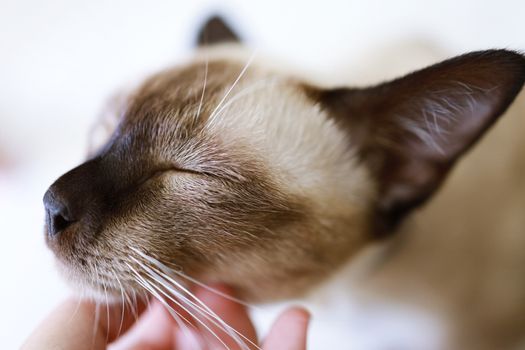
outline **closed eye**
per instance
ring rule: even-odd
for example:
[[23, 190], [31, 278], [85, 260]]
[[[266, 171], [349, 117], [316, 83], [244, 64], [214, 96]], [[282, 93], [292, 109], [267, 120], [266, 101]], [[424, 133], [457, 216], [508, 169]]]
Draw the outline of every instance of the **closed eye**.
[[166, 173], [170, 172], [188, 174], [200, 176], [207, 175], [197, 171], [188, 169], [181, 168], [173, 166], [169, 166], [158, 168], [143, 175], [137, 182], [138, 186], [142, 185], [150, 180], [154, 179], [161, 176]]

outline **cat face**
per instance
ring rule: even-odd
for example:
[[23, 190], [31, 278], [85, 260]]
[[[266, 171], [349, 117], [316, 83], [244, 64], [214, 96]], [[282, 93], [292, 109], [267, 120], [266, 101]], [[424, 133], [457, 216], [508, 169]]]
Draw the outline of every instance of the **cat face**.
[[321, 89], [268, 69], [249, 58], [232, 55], [235, 50], [211, 50], [186, 65], [159, 73], [147, 81], [129, 97], [119, 122], [108, 141], [86, 162], [62, 176], [51, 186], [44, 198], [47, 216], [46, 241], [56, 255], [61, 269], [73, 282], [94, 292], [120, 295], [120, 287], [133, 292], [153, 283], [168, 269], [201, 280], [216, 280], [233, 285], [245, 299], [264, 300], [295, 296], [322, 279], [373, 239], [392, 233], [410, 210], [428, 199], [441, 183], [454, 162], [508, 106], [523, 84], [525, 77], [525, 59], [510, 51], [489, 51], [462, 56], [388, 83], [365, 89]]
[[[143, 270], [130, 256], [145, 263], [144, 259], [134, 248], [170, 266], [175, 266], [191, 276], [225, 281], [237, 287], [246, 297], [263, 299], [292, 295], [324, 276], [364, 242], [366, 219], [373, 190], [363, 167], [358, 165], [344, 134], [309, 97], [300, 82], [229, 57], [204, 60], [158, 74], [149, 80], [130, 97], [120, 123], [106, 144], [90, 160], [61, 177], [46, 194], [47, 205], [59, 215], [48, 215], [47, 240], [69, 278], [95, 289], [101, 286], [93, 276], [102, 279], [108, 289], [118, 290], [116, 275], [122, 284], [137, 288], [136, 277], [127, 264]], [[267, 282], [268, 290], [260, 287], [260, 280]], [[296, 276], [290, 284], [290, 275]]]

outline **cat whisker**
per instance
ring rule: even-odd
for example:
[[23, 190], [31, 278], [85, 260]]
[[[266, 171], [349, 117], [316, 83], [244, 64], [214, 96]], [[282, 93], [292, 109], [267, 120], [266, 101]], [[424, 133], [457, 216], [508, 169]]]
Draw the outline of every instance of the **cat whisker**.
[[[106, 315], [107, 329], [111, 328], [110, 327], [110, 318], [109, 301], [106, 284], [103, 282], [102, 284], [104, 292], [105, 297], [106, 311]], [[109, 332], [106, 332], [106, 343], [108, 343], [109, 339]]]
[[149, 282], [136, 271], [132, 266], [128, 264], [129, 267], [136, 276], [136, 281], [146, 290], [162, 304], [174, 319], [181, 330], [187, 334], [185, 335], [191, 337], [188, 330], [187, 325], [194, 327], [193, 323], [186, 318], [171, 307], [153, 287], [151, 283]]
[[126, 306], [124, 295], [124, 289], [116, 271], [113, 270], [113, 274], [119, 286], [119, 288], [121, 296], [121, 305], [122, 309], [120, 323], [119, 328], [117, 334], [120, 335], [122, 330], [124, 319], [124, 314]]
[[80, 291], [80, 295], [77, 296], [77, 304], [73, 313], [72, 313], [68, 323], [69, 323], [74, 319], [78, 312], [81, 303], [84, 298], [84, 294], [85, 294], [84, 288], [83, 287]]
[[[100, 304], [97, 297], [97, 299], [95, 299], [95, 315], [92, 333], [92, 346], [94, 346], [97, 333], [99, 331], [100, 311]], [[93, 264], [93, 268], [95, 273], [94, 275], [95, 283], [97, 283], [97, 285], [100, 285], [101, 281], [100, 282], [98, 270], [96, 264]]]
[[[188, 290], [181, 286], [185, 292], [198, 301], [204, 306], [204, 308], [200, 307], [187, 298], [182, 294], [177, 291], [163, 278], [154, 271], [148, 267], [144, 265], [139, 261], [135, 261], [142, 266], [141, 267], [145, 269], [155, 281], [161, 285], [175, 296], [180, 302], [184, 302], [194, 310], [202, 315], [216, 326], [223, 330], [225, 332], [231, 337], [240, 343], [235, 334], [231, 334], [231, 330], [235, 331], [210, 309]], [[177, 283], [179, 286], [181, 285]], [[190, 313], [189, 311], [186, 312]]]
[[[145, 264], [131, 256], [131, 257], [152, 279], [149, 284], [142, 276], [141, 277], [135, 269], [130, 266], [130, 268], [142, 281], [141, 285], [148, 284], [148, 289], [156, 298], [160, 298], [159, 293], [174, 303], [179, 307], [190, 315], [203, 327], [227, 348], [228, 348], [216, 333], [202, 320], [194, 313], [196, 312], [210, 322], [215, 326], [226, 333], [230, 337], [243, 349], [250, 349], [246, 344], [239, 336], [243, 338], [251, 344], [257, 349], [260, 349], [252, 341], [236, 330], [225, 322], [188, 290], [177, 282], [173, 280], [177, 286], [181, 287], [183, 291], [202, 304], [204, 308], [191, 301], [180, 292], [176, 290], [161, 276]], [[157, 291], [154, 294], [151, 288], [153, 288]], [[165, 307], [165, 302], [161, 301]], [[187, 307], [182, 304], [183, 302]]]
[[[242, 347], [246, 347], [246, 344], [237, 336], [241, 337], [259, 350], [258, 346], [245, 336], [222, 320], [219, 316], [190, 291], [178, 282], [165, 273], [156, 269], [153, 267], [149, 267], [138, 260], [131, 256], [131, 258], [145, 270], [154, 280], [176, 296], [181, 302], [185, 302], [187, 305], [210, 321], [216, 326], [221, 329], [231, 337]], [[173, 287], [177, 287], [197, 302], [197, 303], [190, 300], [181, 293], [173, 289]], [[144, 254], [144, 256], [152, 259], [159, 263], [158, 261]], [[169, 285], [170, 281], [173, 285]]]
[[[177, 300], [168, 294], [157, 286], [147, 282], [132, 266], [126, 263], [129, 267], [135, 274], [143, 283], [142, 285], [150, 291], [163, 305], [176, 313], [176, 311], [171, 308], [158, 293], [159, 292], [162, 294], [190, 315], [209, 332], [227, 349], [230, 350], [228, 346], [224, 342], [213, 330], [189, 310]], [[190, 324], [192, 323], [179, 314], [179, 315]], [[155, 288], [158, 292], [155, 292]], [[148, 287], [144, 286], [147, 285]]]
[[[139, 316], [138, 313], [138, 305], [136, 295], [136, 293], [132, 293], [131, 296], [132, 294], [133, 300], [129, 302], [132, 306], [132, 310], [134, 317], [135, 321], [137, 321]], [[127, 293], [126, 294], [127, 296]]]
[[243, 76], [253, 61], [256, 55], [257, 51], [258, 50], [253, 50], [253, 51], [247, 62], [243, 68], [238, 76], [215, 108], [212, 112], [209, 117], [209, 120], [212, 122], [215, 117], [216, 113], [225, 101], [231, 92], [235, 87]]
[[195, 120], [198, 120], [199, 116], [200, 116], [201, 110], [203, 104], [205, 93], [207, 83], [207, 79], [209, 66], [209, 60], [208, 56], [206, 56], [205, 69], [204, 80], [202, 92], [198, 108], [196, 114]]
[[193, 319], [197, 322], [215, 338], [227, 349], [230, 350], [226, 343], [202, 320], [193, 312], [185, 306], [176, 298], [169, 294], [161, 288], [151, 282], [151, 286], [179, 307], [190, 315], [191, 315]]
[[[185, 290], [184, 291], [199, 303], [193, 302], [182, 294], [178, 295], [179, 300], [185, 303], [193, 310], [197, 312], [214, 325], [226, 333], [233, 339], [243, 348], [247, 348], [243, 340], [239, 338], [239, 336], [252, 345], [257, 349], [259, 349], [259, 347], [244, 335], [229, 325], [223, 320], [212, 310], [193, 294], [189, 291]], [[155, 274], [151, 277], [154, 277], [155, 281], [161, 285], [169, 291], [174, 292], [167, 280], [160, 275]], [[162, 272], [161, 274], [165, 276]]]
[[259, 309], [255, 306], [251, 304], [245, 302], [237, 298], [233, 297], [203, 283], [179, 271], [174, 271], [173, 269], [173, 273], [195, 284], [228, 300], [232, 301], [249, 308], [253, 310]]
[[95, 316], [93, 325], [92, 340], [92, 346], [93, 348], [95, 344], [95, 340], [98, 330], [99, 332], [99, 328], [100, 312], [100, 304], [97, 299], [97, 301], [95, 301]]
[[[258, 308], [237, 298], [231, 296], [221, 292], [201, 282], [196, 279], [185, 274], [179, 269], [171, 268], [154, 258], [144, 253], [138, 249], [134, 247], [129, 248], [138, 254], [152, 264], [156, 266], [163, 271], [169, 275], [173, 273], [195, 284], [224, 298], [237, 303], [246, 307], [257, 310]], [[180, 283], [170, 278], [169, 281], [175, 284], [179, 284]]]
[[198, 303], [193, 302], [187, 298], [183, 294], [179, 295], [183, 302], [185, 302], [194, 309], [205, 317], [215, 325], [222, 329], [235, 339], [238, 337], [232, 335], [228, 330], [232, 331], [254, 346], [258, 349], [258, 346], [252, 342], [252, 341], [222, 320], [218, 315], [205, 304], [190, 291], [164, 273], [155, 269], [152, 272], [157, 282], [162, 284], [165, 288], [170, 289], [169, 281], [173, 283], [180, 288], [193, 299]]
[[273, 78], [267, 78], [258, 81], [254, 83], [240, 91], [231, 98], [216, 112], [215, 117], [220, 117], [222, 112], [229, 106], [241, 98], [252, 94], [253, 92], [263, 88], [268, 87], [268, 82], [272, 82], [276, 80]]

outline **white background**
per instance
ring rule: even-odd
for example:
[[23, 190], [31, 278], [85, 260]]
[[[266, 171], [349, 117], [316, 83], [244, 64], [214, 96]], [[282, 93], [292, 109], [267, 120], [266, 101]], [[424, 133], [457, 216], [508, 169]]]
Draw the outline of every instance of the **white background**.
[[[451, 0], [429, 1], [285, 1], [281, 0], [233, 1], [142, 1], [0, 0], [0, 303], [0, 337], [2, 350], [16, 348], [48, 310], [69, 292], [54, 271], [52, 259], [43, 242], [43, 211], [41, 200], [47, 186], [60, 174], [82, 161], [85, 154], [87, 132], [104, 102], [115, 90], [157, 69], [175, 62], [188, 53], [197, 25], [206, 14], [217, 10], [228, 15], [253, 46], [296, 65], [303, 70], [322, 72], [345, 63], [349, 66], [366, 52], [385, 46], [393, 47], [408, 40], [439, 48], [451, 55], [477, 49], [504, 47], [525, 50], [525, 1], [467, 1]], [[387, 65], [397, 57], [395, 51], [387, 57], [378, 57]]]

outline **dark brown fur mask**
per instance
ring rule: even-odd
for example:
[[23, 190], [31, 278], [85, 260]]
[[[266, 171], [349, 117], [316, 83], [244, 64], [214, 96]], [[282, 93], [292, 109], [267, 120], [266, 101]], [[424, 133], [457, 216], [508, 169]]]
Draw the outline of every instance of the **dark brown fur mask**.
[[517, 53], [500, 49], [476, 52], [454, 58], [387, 83], [368, 88], [348, 88], [322, 89], [249, 62], [234, 45], [210, 45], [225, 41], [235, 41], [235, 36], [220, 20], [212, 19], [199, 36], [200, 43], [207, 43], [192, 62], [157, 74], [144, 83], [127, 101], [120, 122], [105, 145], [86, 162], [62, 176], [50, 187], [44, 198], [47, 216], [46, 241], [56, 255], [61, 269], [73, 283], [96, 293], [105, 289], [114, 294], [122, 287], [131, 292], [141, 289], [152, 273], [165, 266], [202, 280], [215, 280], [233, 284], [246, 299], [263, 300], [297, 295], [326, 276], [374, 238], [391, 234], [412, 209], [424, 203], [438, 188], [455, 162], [507, 108], [521, 88], [525, 79], [525, 58]]

